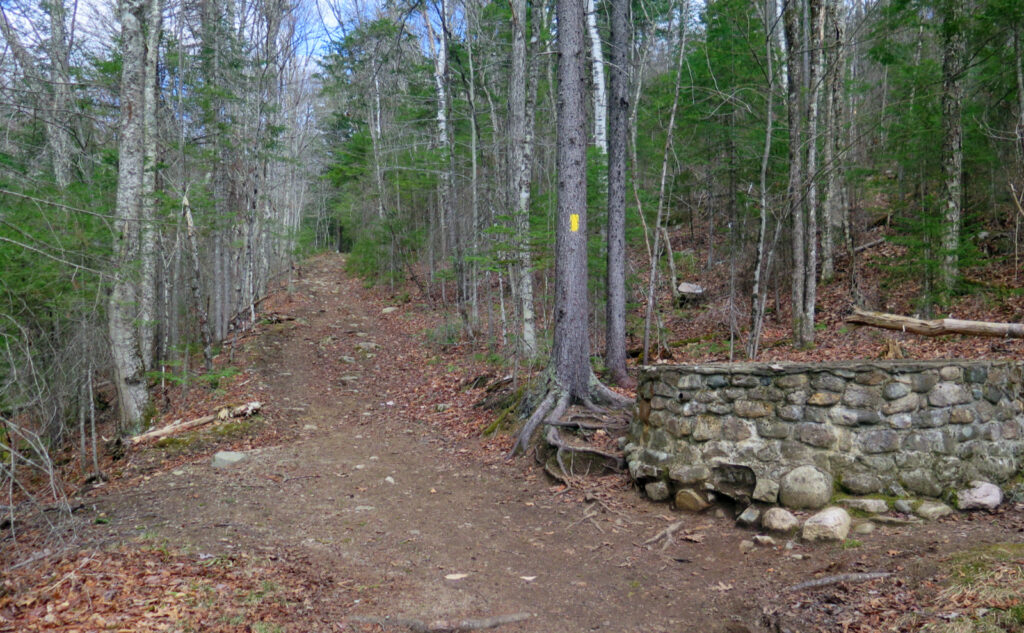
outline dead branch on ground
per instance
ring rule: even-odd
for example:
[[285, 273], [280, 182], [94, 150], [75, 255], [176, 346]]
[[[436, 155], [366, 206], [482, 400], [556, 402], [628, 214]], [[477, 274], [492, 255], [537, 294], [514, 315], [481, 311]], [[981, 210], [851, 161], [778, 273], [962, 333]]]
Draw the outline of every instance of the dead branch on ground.
[[800, 591], [805, 589], [818, 588], [840, 583], [851, 583], [862, 582], [889, 577], [893, 574], [889, 572], [874, 572], [870, 573], [851, 573], [829, 576], [802, 583], [785, 588], [782, 592], [787, 592]]
[[[661, 549], [665, 550], [673, 543], [676, 533], [683, 527], [684, 521], [676, 521], [640, 545], [649, 549], [657, 542], [662, 541]], [[705, 535], [694, 533], [708, 526], [702, 526], [683, 533], [682, 538], [684, 540], [696, 543], [702, 543]]]
[[224, 420], [233, 418], [248, 417], [258, 412], [262, 407], [262, 403], [255, 401], [239, 406], [222, 408], [216, 413], [188, 421], [178, 420], [161, 428], [149, 431], [131, 438], [131, 443], [135, 445], [153, 439], [158, 439], [207, 424], [216, 420]]
[[416, 633], [456, 633], [495, 628], [502, 625], [521, 622], [534, 616], [530, 613], [516, 613], [514, 614], [484, 618], [456, 620], [437, 620], [429, 622], [415, 619], [383, 617], [371, 617], [355, 616], [348, 619], [352, 622], [371, 624], [376, 624], [382, 627], [397, 627], [406, 628]]

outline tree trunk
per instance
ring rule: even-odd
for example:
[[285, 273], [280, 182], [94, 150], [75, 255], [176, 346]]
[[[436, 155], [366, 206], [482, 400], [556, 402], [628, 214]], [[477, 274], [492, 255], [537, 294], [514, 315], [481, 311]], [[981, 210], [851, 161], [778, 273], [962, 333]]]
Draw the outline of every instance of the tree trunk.
[[[768, 171], [771, 154], [774, 126], [775, 71], [774, 69], [776, 12], [777, 4], [776, 0], [766, 0], [763, 4], [763, 22], [765, 30], [766, 71], [767, 87], [765, 134], [759, 177], [759, 223], [758, 244], [753, 274], [753, 284], [751, 292], [751, 306], [750, 331], [746, 349], [747, 356], [753, 360], [757, 356], [763, 328], [767, 294], [768, 279], [770, 275], [775, 244], [774, 239], [770, 248], [767, 243], [769, 210]], [[776, 238], [782, 224], [776, 223]]]
[[822, 283], [830, 283], [835, 277], [835, 252], [837, 243], [845, 245], [846, 241], [843, 237], [847, 224], [845, 198], [845, 150], [843, 144], [844, 113], [843, 84], [845, 66], [844, 37], [844, 25], [835, 0], [826, 0], [826, 27], [829, 38], [824, 47], [825, 61], [825, 132], [823, 142], [823, 165], [828, 176], [823, 203], [822, 259], [821, 276]]
[[942, 159], [944, 178], [942, 193], [943, 214], [941, 284], [947, 294], [953, 290], [958, 277], [958, 260], [963, 192], [963, 133], [962, 114], [966, 49], [963, 28], [963, 3], [958, 0], [944, 0], [942, 10], [943, 62], [942, 118], [943, 132]]
[[605, 81], [603, 50], [600, 36], [597, 26], [597, 10], [595, 0], [586, 0], [587, 27], [590, 44], [593, 88], [593, 114], [594, 144], [602, 155], [606, 155], [609, 149], [607, 136], [608, 116], [608, 98]]
[[143, 128], [144, 158], [140, 223], [141, 271], [139, 282], [139, 307], [138, 332], [141, 357], [145, 370], [152, 369], [155, 363], [157, 295], [157, 275], [156, 172], [158, 163], [157, 128], [158, 62], [162, 23], [161, 0], [147, 0], [146, 19], [146, 41], [143, 106]]
[[[512, 177], [509, 181], [510, 187], [509, 198], [514, 208], [517, 269], [516, 283], [522, 321], [521, 354], [528, 359], [536, 355], [537, 349], [535, 325], [532, 255], [530, 241], [530, 206], [532, 171], [533, 114], [536, 97], [536, 55], [532, 56], [529, 72], [527, 68], [527, 50], [525, 33], [527, 13], [525, 0], [512, 0], [513, 39], [512, 60], [509, 88], [509, 130]], [[534, 25], [538, 24], [538, 17], [534, 14]], [[540, 6], [533, 11], [543, 11]]]
[[108, 304], [108, 329], [115, 372], [115, 384], [118, 396], [120, 421], [123, 429], [134, 429], [142, 420], [149, 398], [135, 327], [137, 312], [134, 263], [139, 259], [139, 226], [144, 156], [143, 143], [143, 84], [145, 56], [142, 28], [142, 18], [146, 5], [143, 0], [123, 0], [120, 11], [123, 54], [120, 99], [120, 127], [117, 195], [114, 248], [117, 272]]
[[199, 247], [193, 218], [187, 197], [182, 200], [182, 212], [185, 219], [187, 236], [189, 241], [192, 265], [192, 276], [191, 287], [202, 339], [205, 372], [213, 371], [212, 352], [212, 340], [207, 305], [204, 301], [201, 289], [202, 285], [202, 271], [199, 254]]
[[805, 235], [806, 231], [804, 210], [802, 161], [803, 145], [803, 118], [802, 95], [803, 91], [800, 26], [802, 16], [801, 3], [793, 0], [784, 4], [783, 17], [787, 66], [787, 119], [789, 131], [788, 154], [789, 173], [787, 191], [788, 214], [792, 224], [791, 237], [792, 266], [791, 277], [791, 293], [792, 325], [794, 340], [797, 345], [802, 345], [805, 281]]
[[55, 0], [53, 4], [44, 5], [44, 10], [49, 13], [51, 36], [48, 49], [52, 68], [48, 79], [23, 43], [4, 9], [0, 6], [0, 31], [17, 64], [21, 69], [32, 92], [31, 96], [39, 110], [45, 112], [44, 125], [52, 162], [54, 178], [60, 188], [68, 187], [71, 180], [71, 154], [73, 146], [69, 128], [71, 100], [69, 69], [69, 42], [65, 24], [66, 10], [62, 0]]
[[49, 51], [51, 63], [50, 77], [53, 91], [49, 136], [55, 181], [60, 188], [66, 188], [72, 181], [72, 154], [74, 146], [70, 129], [72, 101], [70, 72], [70, 37], [67, 31], [67, 11], [64, 0], [53, 0], [48, 3], [43, 3], [43, 7], [49, 10], [50, 15], [51, 33]]
[[587, 248], [586, 115], [585, 99], [587, 91], [584, 42], [585, 0], [558, 0], [557, 8], [559, 57], [558, 65], [557, 151], [558, 195], [556, 226], [554, 335], [552, 362], [556, 382], [572, 399], [589, 400], [589, 381], [590, 377], [587, 290], [588, 275]]
[[609, 110], [610, 126], [608, 142], [608, 179], [606, 339], [605, 362], [612, 381], [620, 385], [627, 385], [632, 382], [626, 370], [626, 312], [625, 269], [626, 162], [629, 115], [627, 57], [629, 42], [629, 0], [612, 0], [611, 4], [610, 105]]
[[813, 346], [815, 334], [814, 326], [817, 289], [818, 231], [819, 200], [818, 195], [818, 175], [819, 167], [817, 155], [819, 123], [819, 96], [821, 91], [822, 59], [821, 51], [824, 40], [824, 13], [822, 9], [822, 0], [808, 0], [810, 15], [810, 32], [805, 40], [805, 48], [809, 54], [809, 72], [807, 80], [807, 123], [806, 187], [807, 191], [805, 244], [803, 309], [801, 334], [798, 338], [803, 347]]

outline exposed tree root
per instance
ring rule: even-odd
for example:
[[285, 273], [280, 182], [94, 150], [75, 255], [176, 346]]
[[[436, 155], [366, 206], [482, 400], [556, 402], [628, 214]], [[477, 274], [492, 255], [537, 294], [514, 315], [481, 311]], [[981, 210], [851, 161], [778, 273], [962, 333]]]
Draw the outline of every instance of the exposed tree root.
[[[548, 375], [544, 381], [543, 398], [530, 416], [517, 436], [508, 457], [520, 452], [525, 453], [534, 434], [541, 424], [553, 426], [575, 426], [579, 428], [588, 428], [578, 423], [568, 422], [561, 419], [574, 400], [569, 391], [560, 385], [552, 376]], [[602, 409], [599, 405], [621, 409], [631, 405], [632, 401], [603, 385], [595, 376], [591, 375], [586, 396], [574, 399], [598, 417], [607, 413], [607, 409]], [[551, 442], [559, 451], [559, 459], [561, 463], [561, 451], [566, 450], [578, 452], [587, 452], [607, 457], [614, 457], [610, 454], [568, 445], [563, 442], [558, 444]], [[553, 438], [560, 439], [557, 434], [547, 433], [549, 442]], [[609, 425], [596, 428], [613, 428]], [[613, 456], [621, 462], [621, 456]]]
[[533, 617], [532, 613], [518, 613], [507, 615], [483, 618], [456, 620], [438, 620], [429, 622], [413, 619], [383, 617], [364, 617], [356, 616], [348, 619], [352, 622], [374, 624], [384, 627], [399, 627], [408, 629], [416, 633], [455, 633], [494, 628], [506, 624], [516, 623]]
[[624, 466], [624, 457], [620, 454], [612, 453], [595, 448], [583, 446], [578, 446], [570, 444], [562, 438], [557, 428], [553, 425], [549, 425], [546, 435], [547, 441], [561, 453], [566, 452], [588, 454], [604, 458], [615, 464], [616, 470], [621, 470]]
[[608, 421], [599, 415], [570, 415], [566, 419], [552, 420], [547, 422], [548, 425], [566, 428], [577, 428], [583, 430], [595, 430], [624, 429], [628, 424], [628, 419], [623, 419], [619, 421]]

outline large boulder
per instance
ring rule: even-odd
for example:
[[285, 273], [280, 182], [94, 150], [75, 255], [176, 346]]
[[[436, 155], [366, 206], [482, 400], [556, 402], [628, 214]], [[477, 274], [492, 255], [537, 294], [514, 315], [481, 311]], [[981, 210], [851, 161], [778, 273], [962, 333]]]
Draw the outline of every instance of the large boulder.
[[842, 541], [846, 539], [851, 527], [851, 517], [844, 509], [837, 507], [829, 507], [810, 517], [804, 524], [802, 534], [803, 539], [809, 541], [829, 540], [834, 541]]
[[830, 474], [824, 472], [813, 466], [808, 465], [795, 468], [781, 478], [779, 490], [779, 502], [786, 507], [797, 509], [818, 509], [824, 507], [829, 501], [833, 493], [833, 480]]

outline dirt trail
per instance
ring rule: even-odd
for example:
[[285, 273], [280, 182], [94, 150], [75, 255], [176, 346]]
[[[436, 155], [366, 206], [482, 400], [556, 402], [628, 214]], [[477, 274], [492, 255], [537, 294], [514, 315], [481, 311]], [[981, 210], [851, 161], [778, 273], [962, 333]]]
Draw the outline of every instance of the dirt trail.
[[[810, 578], [817, 572], [897, 571], [929, 566], [912, 552], [925, 547], [942, 552], [979, 527], [969, 523], [914, 529], [880, 527], [857, 551], [828, 546], [761, 547], [742, 554], [738, 545], [753, 534], [738, 528], [727, 514], [680, 515], [645, 501], [629, 488], [601, 501], [582, 502], [559, 492], [525, 460], [507, 463], [477, 458], [473, 442], [445, 439], [433, 423], [429, 388], [412, 397], [394, 386], [426, 377], [421, 337], [407, 325], [404, 308], [382, 315], [383, 304], [342, 273], [340, 257], [319, 258], [296, 284], [295, 320], [268, 326], [245, 346], [259, 369], [249, 377], [257, 397], [267, 403], [267, 420], [292, 440], [251, 451], [248, 460], [228, 469], [213, 469], [207, 456], [169, 471], [156, 466], [160, 448], [133, 455], [134, 468], [146, 475], [133, 490], [98, 498], [97, 505], [111, 523], [93, 527], [95, 538], [108, 541], [138, 537], [188, 550], [201, 557], [243, 554], [270, 564], [289, 565], [316, 579], [316, 590], [294, 612], [288, 631], [381, 630], [352, 617], [483, 618], [530, 611], [535, 617], [499, 630], [546, 633], [592, 631], [759, 631], [762, 612], [784, 586]], [[666, 550], [642, 548], [642, 542], [679, 518], [686, 522], [679, 538]]]

